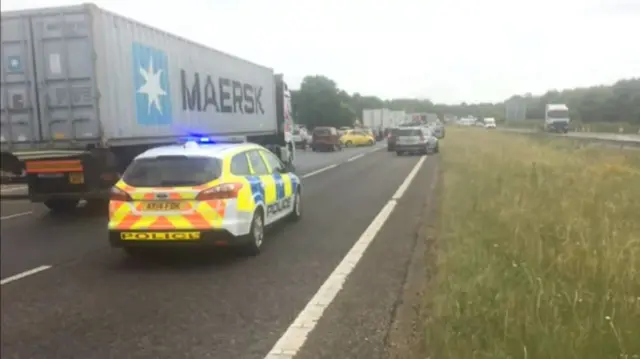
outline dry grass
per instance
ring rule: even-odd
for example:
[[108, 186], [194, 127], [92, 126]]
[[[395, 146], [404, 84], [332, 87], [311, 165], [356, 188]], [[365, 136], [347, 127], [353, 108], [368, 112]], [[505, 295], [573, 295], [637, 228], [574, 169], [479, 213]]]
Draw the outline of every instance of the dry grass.
[[[612, 133], [632, 134], [636, 134], [640, 133], [640, 124], [635, 124], [623, 122], [619, 123], [606, 123], [604, 122], [583, 124], [573, 120], [570, 124], [571, 131], [580, 132]], [[498, 125], [501, 126], [513, 128], [530, 129], [534, 129], [541, 130], [544, 126], [544, 120], [540, 120], [530, 119], [532, 120], [515, 121], [503, 122]]]
[[521, 358], [593, 359], [616, 358], [640, 358], [640, 153], [580, 146], [560, 139], [542, 140], [517, 135], [477, 129], [451, 128], [442, 144], [444, 180], [437, 273], [428, 297], [429, 317], [426, 324], [426, 344], [432, 358], [478, 359]]

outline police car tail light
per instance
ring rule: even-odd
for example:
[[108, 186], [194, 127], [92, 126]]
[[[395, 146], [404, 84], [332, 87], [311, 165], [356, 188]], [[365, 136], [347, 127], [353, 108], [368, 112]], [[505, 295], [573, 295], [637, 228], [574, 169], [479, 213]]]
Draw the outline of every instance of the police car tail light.
[[243, 186], [241, 183], [224, 183], [219, 185], [206, 189], [202, 191], [197, 195], [196, 200], [202, 201], [206, 200], [227, 199], [232, 198], [236, 198], [239, 192]]
[[130, 195], [121, 189], [120, 189], [116, 187], [112, 187], [110, 193], [110, 200], [115, 201], [123, 201], [125, 202], [132, 201], [132, 199]]

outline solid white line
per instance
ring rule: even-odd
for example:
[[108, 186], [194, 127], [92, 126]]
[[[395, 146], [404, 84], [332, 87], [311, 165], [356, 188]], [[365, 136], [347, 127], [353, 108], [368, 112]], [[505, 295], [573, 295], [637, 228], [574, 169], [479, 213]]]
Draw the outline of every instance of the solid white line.
[[[404, 193], [407, 189], [411, 182], [412, 181], [404, 181], [400, 186], [392, 197], [392, 199], [397, 200], [402, 197]], [[409, 178], [413, 179], [416, 175], [419, 169], [422, 164], [426, 159], [426, 156], [422, 156], [419, 161], [417, 165], [412, 170], [409, 174], [407, 178]]]
[[328, 170], [334, 168], [338, 166], [338, 164], [334, 164], [327, 166], [311, 172], [303, 175], [302, 174], [301, 178], [307, 178], [318, 174]]
[[5, 193], [17, 191], [26, 189], [28, 187], [24, 186], [20, 186], [16, 187], [10, 187], [2, 188], [0, 191], [0, 193]]
[[31, 214], [34, 213], [31, 211], [26, 212], [18, 213], [14, 214], [0, 217], [0, 220], [5, 220], [19, 217]]
[[[328, 307], [342, 288], [347, 278], [364, 254], [366, 250], [395, 208], [398, 198], [392, 198], [385, 205], [339, 264], [304, 308], [266, 356], [265, 359], [292, 359], [302, 347], [307, 338], [323, 314], [324, 310]], [[401, 195], [413, 180], [427, 157], [421, 158], [408, 175], [399, 188], [396, 194], [402, 189]]]
[[350, 158], [346, 160], [346, 162], [350, 162], [362, 157], [366, 154], [365, 153], [361, 153], [361, 154], [351, 157]]
[[44, 265], [37, 267], [18, 274], [5, 278], [0, 281], [0, 285], [4, 285], [11, 282], [18, 280], [37, 273], [47, 270], [51, 268], [51, 266], [47, 265]]

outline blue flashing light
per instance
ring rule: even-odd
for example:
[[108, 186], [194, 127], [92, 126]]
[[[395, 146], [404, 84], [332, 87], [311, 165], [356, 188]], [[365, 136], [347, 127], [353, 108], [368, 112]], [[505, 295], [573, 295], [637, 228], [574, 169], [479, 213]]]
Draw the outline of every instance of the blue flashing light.
[[214, 144], [217, 142], [211, 138], [206, 136], [190, 135], [184, 139], [184, 142], [194, 142], [206, 144]]

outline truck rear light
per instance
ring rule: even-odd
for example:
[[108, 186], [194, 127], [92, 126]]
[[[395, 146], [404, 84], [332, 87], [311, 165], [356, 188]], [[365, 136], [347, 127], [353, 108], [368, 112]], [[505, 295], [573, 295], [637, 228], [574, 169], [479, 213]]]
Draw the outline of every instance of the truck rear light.
[[110, 193], [110, 200], [113, 201], [119, 201], [128, 202], [133, 201], [131, 197], [128, 193], [121, 189], [116, 187], [112, 187]]
[[201, 201], [223, 199], [237, 198], [239, 192], [243, 186], [241, 183], [224, 183], [219, 185], [206, 189], [202, 191], [196, 196], [196, 200]]
[[425, 137], [423, 133], [420, 133], [420, 140], [421, 142], [425, 142]]

